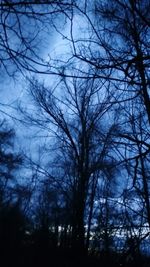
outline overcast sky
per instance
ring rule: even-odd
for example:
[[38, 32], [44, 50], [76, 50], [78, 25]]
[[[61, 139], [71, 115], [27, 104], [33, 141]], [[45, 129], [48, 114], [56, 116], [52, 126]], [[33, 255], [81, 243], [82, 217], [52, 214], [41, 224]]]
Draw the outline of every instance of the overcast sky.
[[[11, 127], [15, 129], [17, 135], [17, 139], [16, 144], [18, 149], [23, 148], [28, 155], [30, 156], [31, 151], [37, 150], [37, 144], [39, 143], [38, 139], [34, 139], [34, 144], [32, 139], [35, 135], [42, 136], [42, 133], [40, 133], [39, 129], [36, 129], [30, 126], [26, 126], [20, 122], [24, 119], [18, 110], [18, 104], [28, 109], [32, 109], [32, 103], [31, 98], [28, 91], [28, 84], [25, 76], [18, 72], [15, 78], [10, 77], [4, 72], [1, 77], [0, 98], [0, 103], [1, 103], [0, 107], [1, 117], [6, 119], [9, 123]], [[70, 56], [70, 44], [65, 36], [69, 36], [70, 32], [70, 24], [67, 22], [64, 23], [63, 16], [60, 24], [60, 17], [59, 19], [59, 23], [61, 26], [57, 29], [62, 33], [63, 37], [55, 30], [51, 28], [50, 29], [49, 33], [45, 35], [45, 45], [41, 49], [41, 54], [42, 58], [47, 61], [51, 58], [60, 60], [65, 59]], [[52, 86], [58, 81], [56, 76], [53, 77], [48, 75], [37, 74], [36, 78], [45, 82], [48, 86]], [[81, 34], [81, 29], [80, 24], [83, 28], [83, 23], [81, 23], [79, 16], [75, 22], [75, 27], [74, 34]]]

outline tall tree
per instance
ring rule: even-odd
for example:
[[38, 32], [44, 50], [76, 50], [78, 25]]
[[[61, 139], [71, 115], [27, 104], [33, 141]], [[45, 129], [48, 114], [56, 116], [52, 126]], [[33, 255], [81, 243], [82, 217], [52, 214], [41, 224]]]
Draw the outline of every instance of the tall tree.
[[[103, 86], [103, 82], [96, 82], [94, 80], [81, 81], [77, 79], [73, 79], [68, 81], [64, 80], [64, 84], [61, 88], [62, 94], [45, 87], [44, 85], [36, 82], [32, 82], [31, 87], [31, 93], [38, 108], [38, 113], [30, 117], [32, 123], [34, 123], [54, 134], [56, 152], [59, 156], [59, 158], [55, 164], [62, 180], [55, 178], [55, 183], [60, 182], [61, 186], [67, 189], [69, 195], [71, 211], [72, 241], [75, 247], [82, 251], [84, 250], [85, 230], [85, 212], [87, 205], [87, 199], [89, 204], [89, 227], [90, 227], [93, 205], [95, 197], [95, 193], [101, 172], [108, 174], [114, 166], [115, 161], [113, 155], [110, 151], [110, 147], [112, 146], [112, 133], [116, 132], [117, 126], [112, 122], [107, 125], [103, 121], [108, 119], [107, 115], [104, 115], [111, 110], [112, 105], [109, 103], [110, 97], [104, 89]], [[89, 199], [88, 197], [90, 193], [91, 197]]]

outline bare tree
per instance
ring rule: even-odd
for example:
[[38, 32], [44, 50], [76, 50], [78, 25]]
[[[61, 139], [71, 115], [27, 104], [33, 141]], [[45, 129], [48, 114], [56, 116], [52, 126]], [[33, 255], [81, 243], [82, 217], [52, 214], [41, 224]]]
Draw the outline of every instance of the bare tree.
[[[52, 33], [52, 26], [57, 17], [62, 14], [66, 15], [65, 14], [69, 8], [70, 5], [68, 1], [48, 1], [1, 1], [0, 6], [0, 30], [1, 28], [0, 46], [1, 50], [0, 55], [1, 68], [7, 72], [10, 76], [14, 76], [15, 72], [27, 70], [33, 72], [41, 72], [48, 71], [48, 67], [49, 63], [48, 60], [44, 60], [42, 56], [43, 50], [46, 45], [47, 36]], [[61, 17], [62, 21], [64, 21], [63, 15]]]
[[90, 228], [95, 193], [101, 172], [108, 174], [115, 162], [113, 155], [110, 151], [110, 147], [112, 146], [112, 133], [116, 130], [117, 126], [111, 122], [109, 125], [104, 124], [104, 120], [108, 119], [106, 112], [111, 109], [111, 105], [109, 102], [109, 96], [103, 87], [103, 83], [99, 82], [98, 83], [91, 79], [85, 83], [85, 81], [79, 81], [75, 79], [68, 81], [64, 80], [64, 84], [61, 88], [62, 94], [54, 91], [35, 81], [31, 85], [31, 94], [38, 108], [38, 113], [30, 116], [31, 122], [36, 124], [54, 134], [55, 140], [55, 148], [58, 154], [57, 161], [53, 163], [59, 174], [58, 179], [55, 178], [55, 183], [59, 182], [61, 186], [67, 189], [70, 200], [72, 235], [72, 241], [75, 247], [82, 250], [84, 249], [85, 229], [85, 210], [87, 206], [87, 199], [89, 204], [89, 232]]

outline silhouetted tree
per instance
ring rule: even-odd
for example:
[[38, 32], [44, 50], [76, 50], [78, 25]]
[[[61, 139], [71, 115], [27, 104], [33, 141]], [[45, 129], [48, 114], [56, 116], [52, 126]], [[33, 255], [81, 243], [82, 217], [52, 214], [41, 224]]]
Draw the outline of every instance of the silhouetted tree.
[[[44, 128], [53, 133], [56, 141], [55, 145], [56, 153], [58, 153], [57, 162], [54, 167], [58, 169], [59, 176], [52, 179], [53, 183], [60, 185], [68, 194], [68, 199], [70, 202], [70, 213], [72, 232], [72, 242], [78, 251], [83, 251], [85, 244], [85, 211], [88, 199], [89, 211], [91, 214], [86, 216], [92, 216], [92, 212], [95, 196], [95, 192], [99, 179], [101, 179], [100, 172], [108, 173], [114, 165], [115, 161], [113, 155], [110, 151], [110, 148], [112, 144], [112, 133], [116, 130], [117, 126], [111, 122], [109, 126], [104, 125], [104, 119], [106, 120], [105, 114], [111, 107], [109, 94], [103, 90], [101, 82], [96, 83], [94, 80], [84, 81], [79, 81], [75, 79], [71, 81], [64, 80], [64, 85], [61, 89], [63, 90], [63, 94], [54, 94], [53, 91], [41, 84], [33, 81], [31, 84], [31, 93], [38, 109], [38, 114], [42, 114], [38, 117], [35, 110], [35, 116], [30, 115], [31, 122]], [[88, 198], [88, 194], [93, 194], [92, 198]], [[91, 217], [89, 220], [89, 228], [91, 223]], [[100, 175], [95, 175], [98, 171]]]
[[[41, 47], [39, 45], [39, 39], [41, 43], [44, 38], [43, 47], [50, 29], [52, 32], [52, 26], [56, 18], [60, 14], [65, 14], [69, 8], [70, 4], [69, 1], [31, 1], [4, 1], [6, 0], [0, 2], [0, 27], [1, 31], [0, 46], [1, 47], [0, 58], [1, 66], [2, 70], [12, 77], [17, 72], [26, 70], [34, 72], [47, 72], [49, 62], [43, 59], [41, 55], [42, 55]], [[63, 20], [63, 17], [60, 18]]]
[[15, 134], [13, 130], [8, 127], [5, 121], [1, 121], [1, 125], [0, 136], [1, 141], [0, 142], [0, 193], [1, 191], [0, 198], [0, 204], [4, 205], [3, 204], [3, 203], [12, 200], [12, 196], [10, 190], [15, 184], [16, 181], [15, 176], [15, 172], [22, 162], [22, 158], [20, 154], [15, 153], [13, 150], [13, 142]]
[[17, 169], [21, 166], [23, 158], [19, 153], [15, 152], [14, 141], [15, 133], [13, 129], [10, 129], [9, 125], [3, 119], [0, 126], [1, 127], [0, 132], [0, 244], [1, 258], [1, 262], [5, 262], [6, 266], [12, 262], [16, 263], [15, 262], [17, 258], [20, 259], [21, 248], [22, 246], [25, 233], [25, 226], [26, 222], [25, 217], [22, 210], [21, 211], [20, 195], [15, 192], [15, 188], [18, 183], [17, 178]]

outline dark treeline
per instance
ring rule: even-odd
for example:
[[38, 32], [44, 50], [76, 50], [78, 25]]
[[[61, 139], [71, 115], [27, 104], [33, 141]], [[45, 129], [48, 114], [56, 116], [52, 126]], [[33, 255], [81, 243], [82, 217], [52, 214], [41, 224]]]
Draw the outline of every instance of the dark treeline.
[[[10, 107], [17, 110], [17, 118], [6, 109], [4, 104], [1, 100], [0, 143], [0, 265], [5, 266], [62, 266], [66, 267], [79, 266], [96, 267], [100, 266], [119, 267], [147, 267], [150, 263], [150, 173], [149, 165], [150, 147], [150, 113], [149, 74], [150, 4], [150, 0], [74, 1], [49, 1], [0, 1], [0, 27], [1, 31], [0, 44], [0, 67], [5, 76], [17, 81], [18, 77], [26, 77], [28, 91], [24, 101], [29, 103]], [[45, 47], [49, 41], [51, 33], [62, 38], [66, 44], [65, 55], [53, 57], [53, 53], [45, 59], [43, 55]], [[19, 150], [20, 132], [31, 129], [30, 147], [26, 147], [25, 151]], [[6, 121], [4, 114], [13, 119], [20, 130], [13, 128], [10, 119]], [[41, 75], [46, 76], [46, 81], [41, 80]]]

